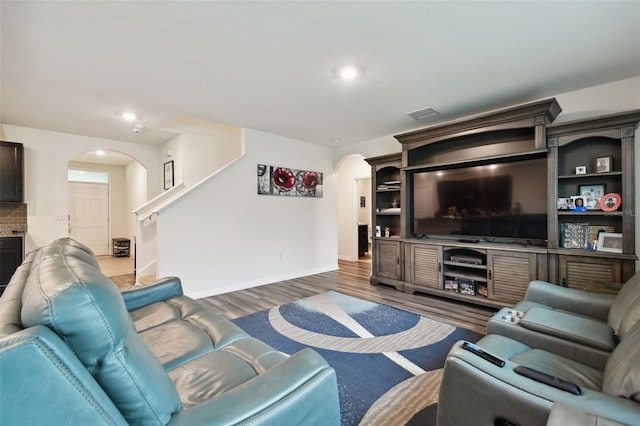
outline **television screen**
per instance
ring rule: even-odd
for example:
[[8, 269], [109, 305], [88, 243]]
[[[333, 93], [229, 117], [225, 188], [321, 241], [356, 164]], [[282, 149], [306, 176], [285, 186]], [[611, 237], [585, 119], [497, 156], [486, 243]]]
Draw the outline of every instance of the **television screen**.
[[536, 158], [517, 161], [421, 172], [416, 172], [411, 175], [412, 180], [413, 202], [412, 210], [413, 232], [415, 236], [445, 236], [476, 237], [490, 240], [496, 238], [504, 239], [547, 240], [547, 158]]

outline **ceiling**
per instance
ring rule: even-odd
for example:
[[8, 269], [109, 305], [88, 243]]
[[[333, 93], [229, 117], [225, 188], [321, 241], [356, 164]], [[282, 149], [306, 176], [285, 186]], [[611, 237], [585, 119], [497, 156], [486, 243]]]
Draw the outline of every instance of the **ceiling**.
[[[328, 146], [339, 146], [398, 133], [473, 114], [640, 75], [640, 1], [441, 1], [306, 1], [288, 2], [202, 1], [38, 2], [0, 1], [1, 60], [0, 65], [0, 123], [159, 146], [174, 136], [166, 127], [177, 117], [190, 117], [238, 127], [245, 127]], [[337, 78], [338, 67], [353, 63], [363, 71], [361, 77], [348, 82]], [[429, 106], [441, 114], [418, 122], [405, 114]], [[123, 121], [117, 114], [133, 110], [140, 118], [133, 123]], [[131, 130], [135, 123], [146, 126], [139, 134]]]

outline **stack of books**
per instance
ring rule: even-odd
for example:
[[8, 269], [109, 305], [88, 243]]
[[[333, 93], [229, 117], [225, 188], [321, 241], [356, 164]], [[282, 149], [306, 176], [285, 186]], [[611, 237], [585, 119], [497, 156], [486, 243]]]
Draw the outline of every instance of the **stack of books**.
[[377, 187], [378, 190], [399, 190], [400, 188], [400, 181], [386, 181], [381, 184], [380, 183]]

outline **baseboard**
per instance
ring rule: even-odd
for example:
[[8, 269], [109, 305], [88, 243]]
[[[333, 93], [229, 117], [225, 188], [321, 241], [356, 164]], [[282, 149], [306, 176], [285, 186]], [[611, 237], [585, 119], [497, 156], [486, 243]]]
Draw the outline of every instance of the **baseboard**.
[[339, 268], [337, 264], [319, 268], [317, 268], [312, 270], [302, 271], [295, 273], [278, 276], [275, 276], [243, 283], [237, 283], [227, 286], [194, 292], [187, 292], [186, 295], [194, 299], [198, 299], [236, 291], [243, 290], [269, 284], [312, 275], [338, 270]]

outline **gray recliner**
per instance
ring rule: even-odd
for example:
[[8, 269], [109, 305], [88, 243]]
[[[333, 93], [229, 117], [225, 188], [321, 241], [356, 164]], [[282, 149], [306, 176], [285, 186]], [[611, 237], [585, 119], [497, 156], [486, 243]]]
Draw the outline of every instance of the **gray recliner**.
[[[440, 389], [437, 418], [439, 426], [492, 425], [540, 426], [547, 424], [553, 404], [563, 404], [594, 418], [603, 418], [626, 425], [640, 425], [640, 324], [636, 324], [626, 334], [610, 355], [603, 369], [595, 368], [544, 350], [533, 348], [515, 340], [499, 335], [488, 335], [476, 343], [477, 347], [504, 362], [503, 366], [496, 365], [470, 351], [464, 349], [462, 341], [455, 343], [446, 360]], [[517, 369], [522, 366], [529, 367], [557, 379], [541, 381], [518, 373]], [[579, 395], [555, 387], [558, 378], [572, 383], [579, 388]]]
[[618, 343], [640, 319], [640, 273], [636, 273], [622, 288], [616, 296], [588, 292], [562, 287], [541, 281], [531, 281], [524, 299], [512, 308], [504, 308], [491, 318], [487, 325], [487, 334], [499, 334], [513, 339], [532, 347], [545, 350], [596, 368], [602, 369]]

